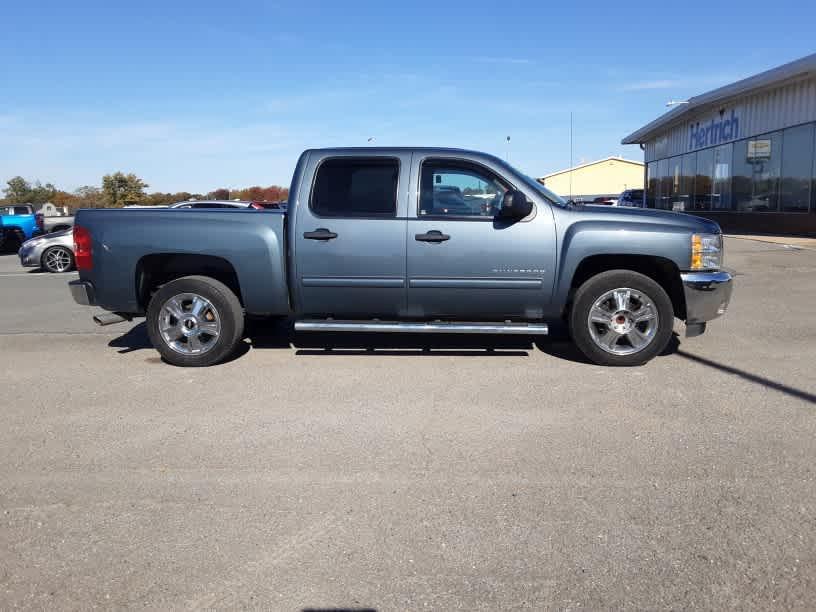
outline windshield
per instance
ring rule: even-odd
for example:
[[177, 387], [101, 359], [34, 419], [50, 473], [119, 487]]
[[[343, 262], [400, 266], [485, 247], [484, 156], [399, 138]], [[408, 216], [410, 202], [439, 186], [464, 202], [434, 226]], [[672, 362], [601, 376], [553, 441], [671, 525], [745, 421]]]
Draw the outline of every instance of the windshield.
[[516, 176], [522, 179], [527, 186], [531, 188], [550, 201], [559, 206], [568, 207], [569, 205], [567, 201], [544, 186], [533, 178], [526, 175], [515, 168], [505, 161], [498, 158], [494, 158], [495, 161], [504, 166], [511, 171], [511, 176]]
[[539, 182], [531, 177], [522, 174], [521, 176], [527, 185], [531, 187], [548, 199], [556, 204], [563, 206], [568, 206], [567, 201], [560, 196], [551, 191]]

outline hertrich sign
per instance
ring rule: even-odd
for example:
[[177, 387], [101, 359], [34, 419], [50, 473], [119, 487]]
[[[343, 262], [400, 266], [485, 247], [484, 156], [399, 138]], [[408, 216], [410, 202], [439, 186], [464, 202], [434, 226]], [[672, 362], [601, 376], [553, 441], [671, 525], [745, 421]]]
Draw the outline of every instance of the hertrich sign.
[[708, 121], [700, 121], [694, 122], [689, 125], [689, 141], [688, 150], [691, 151], [731, 141], [739, 138], [739, 117], [735, 110], [732, 109], [727, 117], [725, 113], [721, 113], [718, 119], [713, 118]]

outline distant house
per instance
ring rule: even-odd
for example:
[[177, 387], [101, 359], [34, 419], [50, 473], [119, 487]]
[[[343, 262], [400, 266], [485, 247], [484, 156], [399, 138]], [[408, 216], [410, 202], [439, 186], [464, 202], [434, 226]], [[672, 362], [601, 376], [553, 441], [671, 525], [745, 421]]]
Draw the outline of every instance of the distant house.
[[621, 157], [607, 157], [607, 158], [583, 164], [548, 174], [536, 179], [552, 191], [563, 197], [617, 196], [626, 189], [642, 189], [644, 177], [644, 164], [638, 161], [628, 160]]

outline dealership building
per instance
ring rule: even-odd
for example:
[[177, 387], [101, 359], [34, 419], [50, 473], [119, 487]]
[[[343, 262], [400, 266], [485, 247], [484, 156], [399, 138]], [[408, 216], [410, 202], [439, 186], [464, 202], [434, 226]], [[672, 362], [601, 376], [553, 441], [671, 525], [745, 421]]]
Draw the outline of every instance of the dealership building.
[[654, 208], [690, 212], [716, 220], [726, 232], [780, 233], [816, 236], [816, 53], [765, 72], [689, 99], [623, 139], [622, 144], [639, 144], [645, 153], [646, 206]]

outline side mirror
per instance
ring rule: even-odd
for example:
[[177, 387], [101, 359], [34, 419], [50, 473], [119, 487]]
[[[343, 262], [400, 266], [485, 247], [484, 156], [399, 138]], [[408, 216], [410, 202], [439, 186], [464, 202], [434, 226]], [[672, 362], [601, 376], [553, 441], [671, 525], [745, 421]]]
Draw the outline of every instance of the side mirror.
[[504, 194], [501, 208], [499, 212], [499, 217], [506, 219], [522, 219], [529, 215], [532, 211], [533, 206], [531, 201], [527, 199], [525, 195], [521, 191], [515, 190], [509, 190]]

